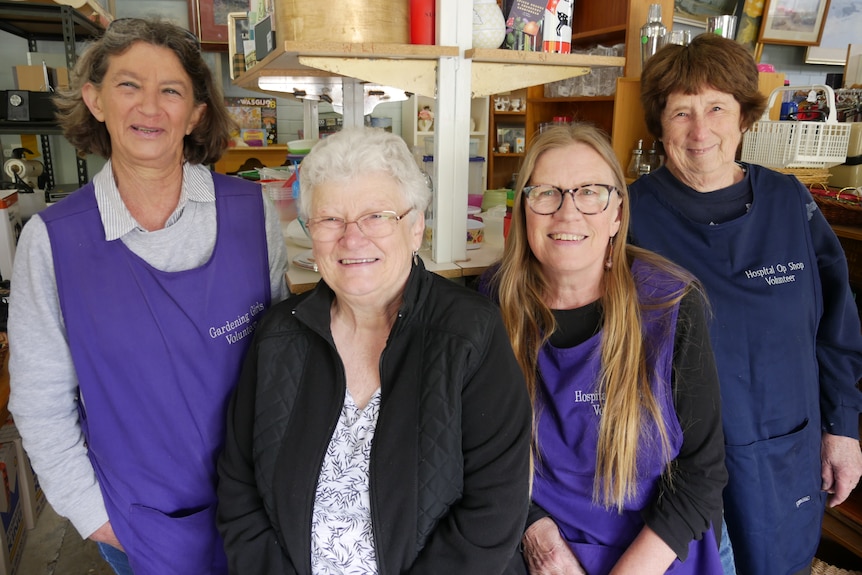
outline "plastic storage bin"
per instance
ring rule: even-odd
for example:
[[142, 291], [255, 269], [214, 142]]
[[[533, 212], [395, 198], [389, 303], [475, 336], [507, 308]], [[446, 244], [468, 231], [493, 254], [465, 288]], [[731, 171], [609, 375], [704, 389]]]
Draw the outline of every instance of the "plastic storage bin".
[[261, 182], [263, 191], [271, 199], [279, 214], [282, 227], [286, 227], [289, 223], [298, 217], [296, 201], [293, 196], [293, 179], [289, 180], [274, 180]]
[[469, 167], [468, 190], [468, 194], [483, 194], [484, 188], [485, 157], [475, 156], [470, 158]]
[[[844, 163], [847, 156], [851, 127], [850, 123], [838, 123], [836, 118], [834, 90], [825, 84], [812, 86], [776, 88], [771, 92], [766, 109], [760, 121], [755, 122], [751, 129], [744, 134], [741, 159], [745, 162], [757, 164], [775, 169], [790, 168], [826, 168]], [[779, 94], [788, 90], [819, 90], [825, 93], [828, 115], [825, 122], [792, 120], [786, 121], [769, 121], [769, 112], [774, 105]]]
[[[484, 187], [485, 157], [475, 156], [470, 158], [469, 163], [468, 190], [468, 196], [473, 195], [477, 195], [481, 197], [484, 191]], [[423, 165], [425, 173], [433, 178], [434, 170], [434, 156], [427, 155], [423, 157]]]

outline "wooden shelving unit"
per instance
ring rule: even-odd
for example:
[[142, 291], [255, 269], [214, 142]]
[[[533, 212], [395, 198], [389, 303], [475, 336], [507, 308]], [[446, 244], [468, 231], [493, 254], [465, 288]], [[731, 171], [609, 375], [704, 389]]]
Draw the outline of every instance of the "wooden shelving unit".
[[[436, 98], [438, 104], [435, 133], [435, 168], [439, 186], [435, 201], [435, 221], [438, 232], [434, 247], [433, 259], [441, 264], [466, 258], [464, 242], [455, 240], [466, 236], [466, 202], [468, 173], [469, 119], [470, 101], [503, 89], [515, 90], [586, 73], [590, 66], [622, 66], [624, 58], [564, 55], [461, 48], [469, 42], [462, 33], [470, 30], [460, 26], [453, 32], [440, 26], [442, 46], [426, 46], [395, 44], [285, 41], [248, 71], [235, 80], [234, 84], [250, 90], [282, 96], [283, 92], [275, 93], [260, 89], [260, 78], [268, 77], [295, 78], [349, 78], [392, 86], [416, 94]], [[469, 4], [453, 0], [442, 0], [438, 5], [438, 19], [448, 22], [447, 15], [455, 16], [452, 21], [469, 21]], [[459, 46], [444, 45], [451, 36]], [[345, 102], [345, 126], [349, 108]]]
[[[415, 94], [402, 103], [402, 126], [401, 135], [410, 147], [421, 151], [422, 155], [433, 155], [433, 147], [435, 135], [434, 127], [429, 131], [420, 131], [417, 126], [417, 114], [423, 107], [428, 106], [435, 115], [436, 122], [437, 104], [435, 98]], [[489, 134], [488, 127], [488, 112], [489, 102], [487, 97], [471, 99], [470, 113], [471, 127], [469, 134], [470, 140], [476, 140], [478, 147], [477, 152], [470, 156], [485, 156], [488, 145]]]
[[494, 96], [489, 103], [490, 110], [489, 119], [488, 174], [488, 189], [499, 189], [509, 187], [510, 181], [518, 171], [524, 156], [524, 152], [518, 152], [511, 148], [509, 152], [501, 152], [499, 148], [500, 141], [497, 135], [499, 129], [514, 128], [519, 128], [524, 131], [525, 137], [527, 132], [527, 88], [507, 93], [509, 100], [520, 99], [521, 105], [518, 111], [507, 110], [505, 111], [495, 110]]
[[288, 40], [283, 42], [254, 66], [235, 80], [234, 84], [249, 90], [257, 91], [283, 97], [284, 92], [268, 92], [259, 88], [258, 80], [264, 77], [308, 78], [330, 78], [351, 77], [370, 82], [377, 82], [431, 97], [436, 94], [436, 61], [441, 58], [457, 57], [459, 53], [457, 47], [375, 43], [357, 43], [292, 41]]
[[[437, 95], [436, 74], [438, 61], [442, 58], [459, 58], [459, 49], [453, 46], [431, 46], [406, 44], [317, 42], [286, 40], [248, 71], [235, 80], [234, 84], [249, 90], [260, 91], [258, 80], [263, 77], [326, 78], [348, 76], [371, 82], [379, 82], [429, 97]], [[514, 90], [583, 74], [596, 66], [623, 66], [625, 58], [602, 56], [554, 54], [493, 49], [469, 49], [464, 52], [464, 58], [472, 62], [471, 98], [476, 98], [507, 90]]]
[[[623, 77], [618, 78], [615, 96], [580, 96], [561, 98], [545, 98], [543, 84], [553, 80], [531, 83], [527, 89], [527, 104], [524, 116], [527, 150], [538, 131], [540, 124], [551, 121], [558, 116], [570, 117], [574, 121], [589, 121], [610, 134], [619, 161], [625, 165], [628, 161], [631, 151], [638, 139], [649, 140], [639, 99], [641, 63], [639, 32], [641, 25], [646, 22], [649, 3], [632, 0], [611, 0], [607, 2], [577, 2], [574, 7], [572, 44], [575, 49], [589, 48], [598, 44], [606, 46], [625, 43], [625, 58], [603, 56], [515, 53], [527, 54], [526, 58], [537, 57], [572, 63], [587, 57], [589, 62], [602, 62], [591, 65], [621, 66], [624, 70]], [[495, 157], [489, 168], [489, 180], [496, 188], [510, 180], [516, 158]], [[663, 18], [670, 29], [674, 4], [671, 0], [661, 0]], [[568, 74], [567, 78], [579, 74]], [[491, 126], [494, 121], [492, 112]]]
[[102, 27], [106, 26], [114, 19], [115, 9], [115, 0], [109, 0], [106, 2], [101, 2], [97, 0], [25, 0], [29, 3], [52, 5], [59, 5], [68, 6], [74, 9], [83, 16], [94, 23]]

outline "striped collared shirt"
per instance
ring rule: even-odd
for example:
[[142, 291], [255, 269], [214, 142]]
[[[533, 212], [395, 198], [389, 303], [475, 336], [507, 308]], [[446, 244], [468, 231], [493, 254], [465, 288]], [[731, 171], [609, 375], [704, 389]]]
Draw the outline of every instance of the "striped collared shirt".
[[[96, 199], [105, 233], [106, 241], [116, 240], [136, 229], [144, 231], [128, 210], [121, 197], [115, 182], [111, 161], [109, 160], [103, 169], [93, 178]], [[180, 217], [188, 201], [201, 202], [215, 202], [214, 186], [211, 173], [205, 166], [185, 162], [183, 166], [183, 178], [180, 197], [177, 206], [165, 224], [166, 228], [175, 223]]]

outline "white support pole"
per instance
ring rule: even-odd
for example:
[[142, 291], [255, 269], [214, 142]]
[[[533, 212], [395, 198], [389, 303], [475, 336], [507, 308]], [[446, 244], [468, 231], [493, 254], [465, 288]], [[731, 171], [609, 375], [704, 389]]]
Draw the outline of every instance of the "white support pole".
[[319, 137], [319, 102], [316, 100], [303, 99], [303, 123], [304, 139], [317, 140]]
[[466, 212], [468, 188], [470, 111], [471, 107], [471, 60], [463, 58], [464, 51], [472, 47], [472, 3], [461, 0], [437, 0], [437, 16], [438, 45], [459, 46], [459, 57], [444, 57], [440, 59], [437, 74], [437, 107], [435, 119], [435, 168], [436, 196], [434, 200], [434, 212], [435, 226], [432, 255], [435, 262], [448, 263], [466, 259]]
[[364, 102], [365, 98], [364, 89], [362, 82], [354, 78], [345, 77], [342, 78], [343, 103], [343, 127], [360, 127], [364, 125]]

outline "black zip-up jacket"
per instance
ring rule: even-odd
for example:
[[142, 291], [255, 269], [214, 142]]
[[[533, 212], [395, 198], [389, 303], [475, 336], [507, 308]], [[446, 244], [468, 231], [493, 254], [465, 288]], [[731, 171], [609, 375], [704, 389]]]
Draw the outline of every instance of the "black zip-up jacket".
[[[425, 270], [420, 261], [411, 271], [399, 313], [380, 361], [381, 404], [370, 460], [370, 500], [379, 574], [503, 574], [520, 541], [529, 502], [529, 452], [531, 410], [525, 384], [495, 304], [481, 296]], [[331, 289], [322, 280], [314, 290], [273, 307], [261, 321], [228, 412], [226, 446], [219, 462], [219, 523], [232, 574], [311, 574], [311, 521], [317, 480], [325, 452], [339, 416], [345, 394], [345, 374], [330, 332]]]

